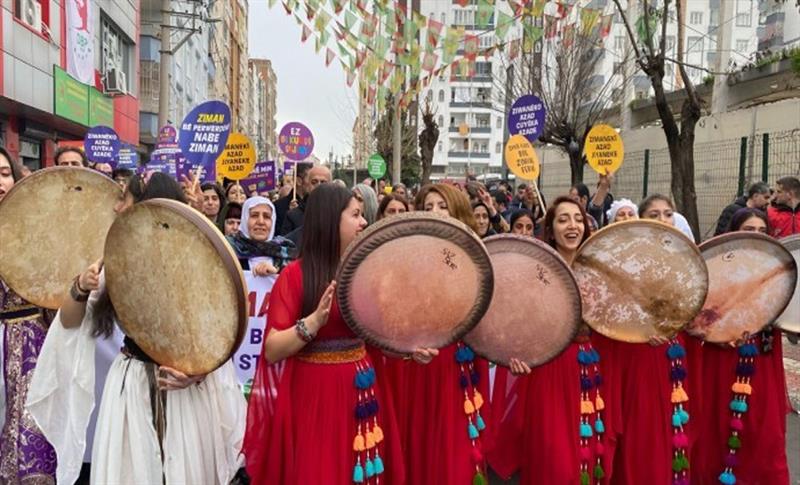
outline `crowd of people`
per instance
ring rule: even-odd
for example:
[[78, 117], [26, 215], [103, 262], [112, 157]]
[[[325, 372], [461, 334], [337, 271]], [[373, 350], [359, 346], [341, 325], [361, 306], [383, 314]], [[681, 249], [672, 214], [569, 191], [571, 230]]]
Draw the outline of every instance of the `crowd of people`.
[[[505, 232], [542, 240], [570, 265], [583, 241], [602, 227], [637, 218], [655, 220], [679, 228], [694, 241], [694, 236], [668, 195], [653, 194], [638, 203], [612, 196], [613, 177], [601, 176], [594, 193], [579, 183], [546, 205], [534, 186], [501, 182], [490, 187], [473, 180], [460, 185], [437, 183], [415, 189], [370, 179], [349, 188], [325, 167], [298, 168], [297, 181], [288, 181], [272, 194], [250, 194], [239, 183], [203, 184], [187, 179], [180, 183], [161, 173], [139, 175], [119, 170], [106, 173], [124, 187], [116, 212], [155, 197], [187, 202], [218, 226], [245, 269], [257, 277], [275, 277], [266, 316], [263, 347], [248, 399], [229, 362], [208, 375], [192, 376], [157, 364], [120, 329], [99, 260], [77, 276], [55, 316], [28, 303], [0, 280], [0, 322], [3, 326], [4, 423], [0, 440], [0, 483], [333, 484], [487, 484], [494, 475], [507, 479], [517, 473], [522, 484], [742, 484], [789, 485], [785, 417], [789, 410], [782, 358], [781, 330], [770, 326], [746, 341], [724, 345], [706, 344], [684, 333], [640, 345], [611, 340], [583, 326], [567, 349], [549, 363], [533, 368], [514, 358], [508, 368], [492, 365], [460, 341], [441, 349], [421, 348], [403, 357], [369, 347], [346, 325], [337, 304], [335, 275], [345, 248], [371, 224], [410, 211], [434, 212], [459, 220], [482, 238]], [[760, 181], [722, 212], [716, 232], [753, 231], [777, 238], [800, 233], [800, 179], [784, 176], [771, 188]], [[8, 152], [0, 149], [0, 201], [24, 175]], [[56, 166], [88, 166], [82, 151], [66, 147], [56, 154]], [[731, 400], [732, 392], [750, 396], [746, 401]]]

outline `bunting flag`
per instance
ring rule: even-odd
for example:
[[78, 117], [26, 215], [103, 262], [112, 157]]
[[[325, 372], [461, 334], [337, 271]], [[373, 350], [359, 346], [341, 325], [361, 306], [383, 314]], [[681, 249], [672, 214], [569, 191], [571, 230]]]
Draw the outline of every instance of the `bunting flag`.
[[529, 8], [529, 12], [531, 16], [535, 17], [539, 17], [543, 16], [546, 0], [532, 0]]
[[310, 2], [306, 4], [306, 12], [307, 20], [310, 21], [314, 19], [316, 15], [318, 9], [318, 5], [314, 7]]
[[559, 19], [563, 19], [567, 16], [568, 12], [567, 5], [562, 1], [558, 1], [560, 2], [556, 2], [557, 7], [557, 11], [556, 14]]
[[322, 45], [326, 47], [330, 38], [330, 34], [328, 30], [323, 30], [320, 34], [319, 38], [321, 46]]
[[477, 9], [475, 16], [475, 22], [478, 27], [482, 28], [486, 28], [490, 23], [490, 21], [494, 12], [494, 7], [490, 0], [478, 0]]
[[421, 14], [417, 11], [413, 11], [412, 16], [412, 20], [416, 27], [418, 31], [426, 27], [427, 23], [427, 18]]
[[358, 50], [356, 54], [356, 59], [355, 66], [356, 68], [360, 68], [363, 64], [366, 59], [366, 51], [364, 50]]
[[557, 36], [558, 30], [558, 21], [557, 17], [545, 15], [545, 39], [551, 39]]
[[464, 34], [464, 30], [463, 26], [459, 28], [449, 27], [448, 25], [445, 35], [442, 58], [445, 63], [450, 63], [454, 57], [463, 38]]
[[438, 61], [438, 57], [435, 53], [427, 52], [426, 51], [422, 66], [423, 69], [431, 73], [435, 68]]
[[349, 57], [351, 54], [349, 50], [340, 42], [337, 42], [338, 49], [339, 51], [340, 57]]
[[585, 8], [580, 10], [580, 14], [582, 33], [587, 36], [592, 31], [599, 20], [601, 11], [598, 9], [591, 9]]
[[397, 22], [396, 11], [388, 8], [384, 14], [383, 26], [384, 25], [386, 36], [391, 37], [397, 30]]
[[345, 11], [345, 18], [344, 16], [345, 26], [346, 30], [351, 30], [358, 21], [358, 17], [349, 9]]
[[315, 37], [315, 52], [317, 55], [321, 51], [322, 47], [321, 39], [319, 37]]
[[427, 50], [427, 52], [431, 52], [435, 49], [438, 44], [444, 24], [435, 20], [430, 18], [427, 25], [427, 34], [426, 38], [427, 40], [426, 47], [430, 47], [430, 50]]
[[602, 39], [606, 38], [610, 33], [612, 27], [613, 19], [613, 14], [609, 14], [611, 15], [606, 15], [601, 18], [598, 35]]
[[327, 68], [336, 57], [335, 53], [329, 48], [327, 48], [325, 64]]
[[344, 7], [344, 0], [330, 0], [331, 5], [333, 8], [336, 15], [340, 14]]
[[514, 18], [506, 14], [501, 11], [498, 11], [497, 25], [495, 30], [495, 34], [498, 39], [502, 41], [504, 40], [514, 20]]
[[301, 43], [305, 43], [307, 39], [308, 39], [312, 32], [310, 28], [308, 28], [304, 23], [302, 27], [301, 39]]
[[466, 34], [464, 38], [464, 47], [465, 57], [470, 60], [474, 61], [476, 57], [479, 45], [479, 40], [477, 35]]
[[289, 3], [290, 2], [284, 3], [282, 1], [282, 5], [287, 15], [291, 15], [293, 10]]
[[535, 26], [532, 22], [523, 22], [523, 50], [526, 52], [532, 52], [535, 44], [543, 35], [543, 28]]
[[510, 42], [509, 49], [509, 60], [513, 60], [517, 58], [519, 54], [520, 44], [520, 39], [515, 39]]
[[326, 11], [320, 10], [316, 17], [315, 24], [315, 30], [321, 33], [326, 29], [331, 17]]
[[460, 66], [461, 62], [464, 62], [462, 58], [457, 60], [453, 61], [451, 65], [450, 66], [450, 82], [458, 81], [458, 77], [460, 73]]
[[268, 0], [268, 8], [271, 9], [272, 9], [277, 2], [277, 0]]

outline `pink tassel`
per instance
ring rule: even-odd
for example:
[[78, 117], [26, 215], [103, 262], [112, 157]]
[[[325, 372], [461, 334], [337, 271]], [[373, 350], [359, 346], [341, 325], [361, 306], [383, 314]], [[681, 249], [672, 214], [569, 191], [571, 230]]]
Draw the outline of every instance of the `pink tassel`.
[[732, 418], [730, 422], [730, 428], [733, 430], [738, 431], [742, 431], [743, 429], [743, 422], [738, 418]]

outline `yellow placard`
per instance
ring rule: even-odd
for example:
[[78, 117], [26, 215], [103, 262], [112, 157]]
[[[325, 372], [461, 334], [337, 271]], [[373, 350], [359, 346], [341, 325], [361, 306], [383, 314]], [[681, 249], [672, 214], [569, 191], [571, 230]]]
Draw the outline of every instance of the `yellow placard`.
[[220, 180], [227, 178], [231, 180], [241, 180], [247, 177], [252, 172], [255, 167], [256, 161], [256, 154], [254, 146], [248, 137], [240, 133], [231, 133], [228, 138], [225, 149], [216, 161], [217, 178]]
[[624, 157], [624, 149], [622, 139], [618, 132], [611, 126], [603, 124], [593, 126], [587, 135], [584, 145], [583, 153], [587, 160], [589, 165], [598, 173], [602, 175], [614, 173], [621, 167]]
[[538, 157], [530, 141], [524, 135], [518, 134], [510, 137], [505, 148], [505, 154], [507, 166], [516, 176], [526, 180], [535, 180], [539, 177], [540, 167]]

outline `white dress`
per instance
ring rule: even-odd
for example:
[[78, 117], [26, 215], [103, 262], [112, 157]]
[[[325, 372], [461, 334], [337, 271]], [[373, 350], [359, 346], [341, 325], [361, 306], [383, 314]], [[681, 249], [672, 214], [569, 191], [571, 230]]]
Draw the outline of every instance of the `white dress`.
[[[240, 452], [246, 422], [246, 404], [230, 361], [212, 373], [201, 383], [182, 390], [168, 392], [165, 412], [167, 425], [162, 445], [166, 456], [162, 457], [151, 409], [150, 391], [145, 363], [119, 354], [115, 359], [108, 373], [98, 414], [92, 454], [91, 484], [176, 485], [180, 484], [227, 485], [243, 462]], [[56, 450], [58, 460], [57, 479], [59, 484], [73, 485], [79, 474], [86, 446], [86, 431], [95, 402], [95, 355], [96, 339], [91, 336], [93, 309], [97, 293], [91, 295], [83, 322], [79, 328], [65, 329], [58, 313], [49, 330], [28, 393], [27, 408]]]

